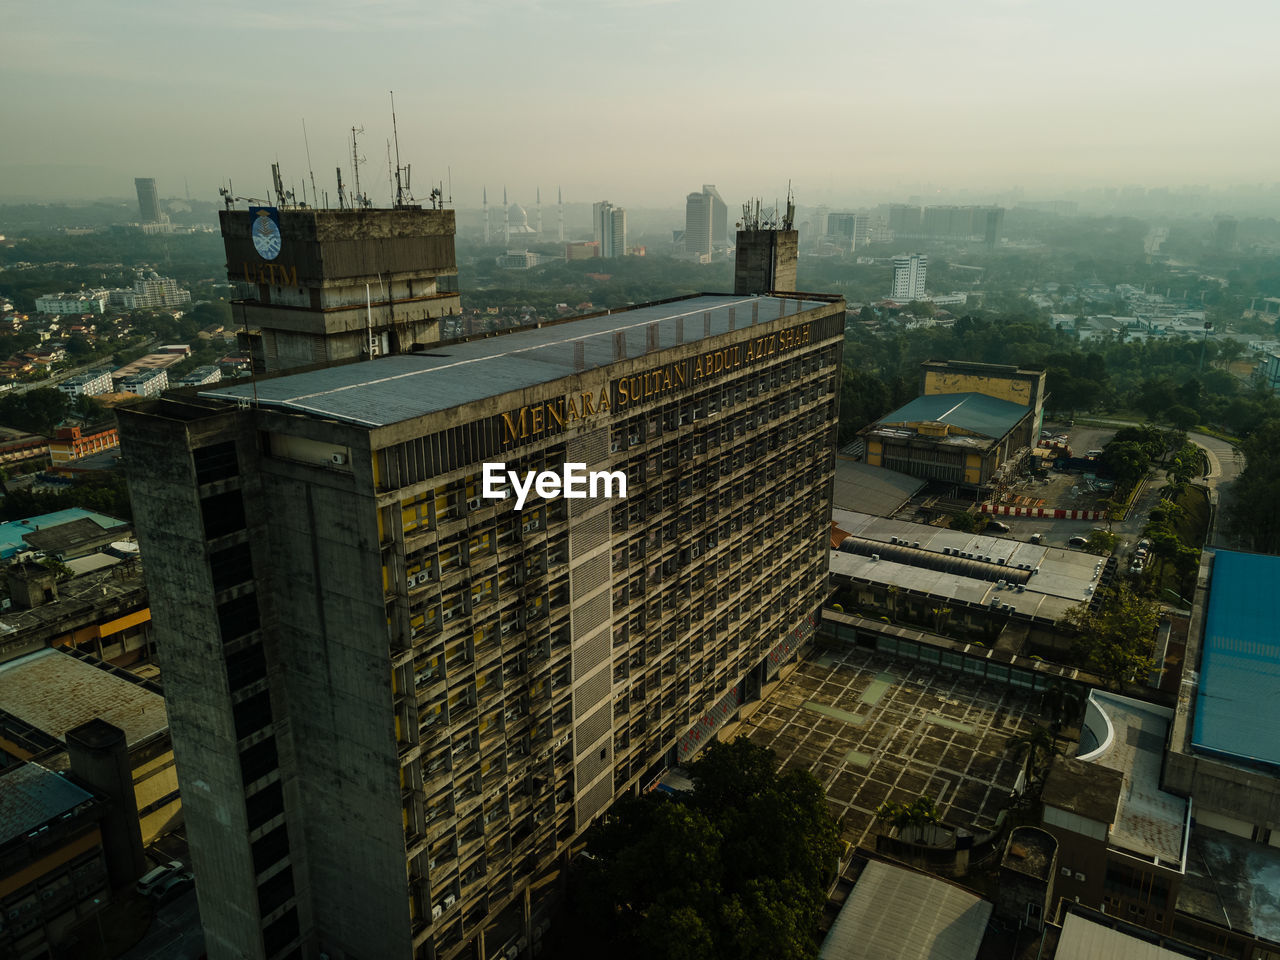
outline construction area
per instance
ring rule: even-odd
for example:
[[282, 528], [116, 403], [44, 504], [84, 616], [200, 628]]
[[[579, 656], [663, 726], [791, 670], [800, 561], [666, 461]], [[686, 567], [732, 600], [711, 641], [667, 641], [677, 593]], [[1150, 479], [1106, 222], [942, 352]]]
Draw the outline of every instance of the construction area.
[[745, 722], [741, 730], [757, 744], [774, 749], [783, 770], [801, 767], [813, 773], [823, 785], [846, 842], [874, 849], [875, 835], [887, 829], [875, 820], [875, 810], [887, 800], [908, 803], [922, 795], [933, 798], [946, 824], [980, 834], [992, 829], [1018, 781], [1022, 752], [1010, 741], [1029, 734], [1038, 721], [1039, 696], [957, 673], [930, 668], [851, 646], [803, 660], [797, 668]]

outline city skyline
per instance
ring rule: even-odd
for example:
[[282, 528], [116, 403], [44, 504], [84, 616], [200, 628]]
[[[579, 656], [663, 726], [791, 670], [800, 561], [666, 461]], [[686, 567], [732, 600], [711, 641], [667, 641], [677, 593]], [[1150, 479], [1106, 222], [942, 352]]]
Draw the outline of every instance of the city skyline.
[[[1218, 186], [1275, 181], [1268, 162], [1280, 135], [1257, 119], [1267, 68], [1266, 31], [1239, 28], [1276, 19], [1262, 3], [1230, 1], [1211, 24], [1191, 5], [1077, 5], [1066, 12], [1016, 0], [992, 0], [958, 9], [932, 2], [903, 9], [868, 1], [837, 10], [802, 4], [780, 25], [775, 8], [757, 3], [734, 8], [731, 26], [724, 6], [641, 0], [586, 5], [580, 0], [473, 3], [461, 9], [429, 12], [398, 3], [327, 4], [176, 9], [143, 2], [122, 10], [75, 3], [67, 10], [22, 6], [8, 18], [14, 53], [0, 69], [13, 88], [30, 92], [10, 105], [11, 140], [0, 164], [0, 195], [52, 199], [124, 196], [135, 176], [156, 177], [162, 195], [212, 199], [229, 178], [241, 196], [263, 196], [270, 183], [269, 163], [278, 158], [288, 183], [311, 186], [302, 127], [305, 118], [315, 181], [336, 206], [335, 165], [351, 176], [350, 128], [363, 126], [361, 178], [376, 201], [389, 196], [385, 141], [392, 137], [388, 89], [396, 92], [401, 160], [413, 163], [416, 195], [441, 182], [458, 205], [517, 170], [531, 183], [564, 184], [576, 202], [611, 196], [623, 206], [676, 205], [694, 183], [715, 181], [726, 196], [774, 195], [791, 179], [802, 202], [844, 204], [856, 190], [924, 196], [1021, 188], [1035, 195], [1123, 183]], [[803, 151], [792, 138], [757, 135], [768, 116], [821, 136], [824, 150]], [[611, 74], [627, 80], [612, 89], [584, 86], [582, 78], [600, 49], [610, 50]], [[706, 56], [705, 37], [724, 36], [722, 53]], [[848, 56], [807, 56], [827, 46]], [[753, 135], [751, 149], [724, 149]], [[699, 97], [685, 96], [690, 81], [702, 85]], [[424, 38], [434, 53], [420, 58]]]

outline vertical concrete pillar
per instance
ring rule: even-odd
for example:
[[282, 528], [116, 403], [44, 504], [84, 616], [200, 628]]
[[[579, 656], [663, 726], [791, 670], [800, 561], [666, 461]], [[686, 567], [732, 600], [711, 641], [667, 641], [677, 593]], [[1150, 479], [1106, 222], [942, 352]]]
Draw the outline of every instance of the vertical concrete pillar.
[[124, 730], [100, 719], [95, 719], [66, 732], [66, 738], [72, 774], [92, 790], [108, 799], [110, 810], [102, 822], [103, 844], [109, 879], [113, 890], [132, 884], [144, 871], [145, 861], [127, 743]]

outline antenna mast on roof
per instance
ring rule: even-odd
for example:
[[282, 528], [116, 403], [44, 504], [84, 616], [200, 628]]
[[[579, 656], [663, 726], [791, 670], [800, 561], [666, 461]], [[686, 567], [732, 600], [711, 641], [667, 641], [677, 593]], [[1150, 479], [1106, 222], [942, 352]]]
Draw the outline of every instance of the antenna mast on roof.
[[352, 126], [351, 130], [352, 136], [353, 175], [355, 191], [352, 198], [352, 208], [366, 208], [372, 205], [361, 192], [359, 177], [359, 165], [366, 160], [358, 155], [358, 135], [364, 132], [364, 128]]
[[[319, 201], [319, 193], [316, 187], [309, 148], [309, 141], [307, 135], [305, 124], [305, 117], [302, 122], [304, 137], [304, 142], [308, 163], [308, 171], [311, 182], [313, 202], [318, 205]], [[305, 193], [305, 184], [304, 186], [304, 195]]]
[[[402, 206], [406, 201], [406, 195], [410, 197], [408, 183], [408, 167], [401, 167], [398, 140], [398, 129], [394, 101], [394, 91], [389, 91], [390, 95], [393, 126], [393, 134], [395, 149], [395, 186], [396, 190], [395, 201], [395, 206]], [[401, 173], [403, 169], [405, 175], [403, 185], [401, 179]]]

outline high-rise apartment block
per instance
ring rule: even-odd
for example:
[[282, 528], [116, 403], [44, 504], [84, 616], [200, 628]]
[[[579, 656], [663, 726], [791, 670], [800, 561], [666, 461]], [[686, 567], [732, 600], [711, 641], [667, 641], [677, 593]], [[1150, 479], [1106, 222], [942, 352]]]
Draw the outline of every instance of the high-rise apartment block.
[[440, 317], [460, 313], [454, 240], [454, 210], [400, 206], [390, 209], [253, 208], [219, 213], [230, 280], [252, 285], [255, 296], [232, 302], [233, 314], [259, 373], [376, 355], [395, 354], [441, 340]]
[[162, 215], [155, 178], [135, 178], [135, 187], [138, 200], [140, 221], [144, 224], [161, 222]]
[[910, 254], [893, 258], [893, 282], [890, 298], [900, 301], [919, 300], [926, 296], [925, 283], [928, 257], [923, 254]]
[[686, 217], [684, 237], [684, 249], [686, 253], [702, 257], [709, 257], [712, 251], [712, 198], [704, 192], [689, 193], [686, 199]]
[[[342, 957], [437, 958], [504, 955], [533, 941], [537, 903], [530, 886], [618, 796], [651, 785], [668, 765], [688, 759], [799, 650], [825, 594], [828, 519], [844, 320], [843, 300], [802, 295], [761, 297], [698, 296], [379, 358], [145, 402], [120, 412], [121, 432], [149, 588], [209, 958]], [[529, 496], [491, 481], [497, 470], [513, 471]], [[575, 473], [586, 497], [558, 497]]]
[[599, 244], [599, 256], [603, 258], [612, 258], [626, 255], [626, 212], [624, 208], [616, 207], [606, 201], [593, 203], [593, 240]]

